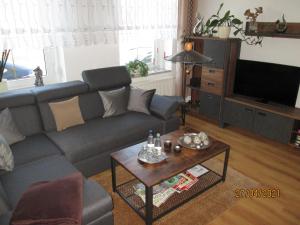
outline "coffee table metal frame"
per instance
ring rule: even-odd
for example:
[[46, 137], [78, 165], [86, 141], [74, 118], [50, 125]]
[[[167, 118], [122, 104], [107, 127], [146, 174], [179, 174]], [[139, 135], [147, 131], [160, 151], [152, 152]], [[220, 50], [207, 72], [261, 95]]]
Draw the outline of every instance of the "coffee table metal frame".
[[[211, 157], [210, 159], [215, 157], [221, 154], [225, 154], [223, 166], [223, 171], [221, 175], [210, 169], [208, 169], [220, 177], [221, 178], [217, 180], [203, 189], [176, 205], [172, 207], [164, 212], [158, 215], [157, 217], [153, 218], [153, 186], [148, 186], [141, 180], [140, 180], [132, 173], [126, 168], [121, 165], [122, 167], [130, 173], [138, 180], [145, 185], [145, 215], [141, 213], [139, 208], [134, 207], [128, 199], [119, 191], [118, 187], [119, 187], [127, 183], [132, 182], [132, 180], [126, 182], [118, 185], [117, 184], [116, 167], [119, 163], [111, 155], [111, 164], [112, 182], [112, 186], [113, 192], [118, 193], [121, 198], [144, 220], [147, 225], [152, 225], [153, 222], [158, 219], [165, 215], [171, 211], [177, 208], [206, 191], [221, 182], [225, 182], [226, 178], [228, 162], [229, 158], [230, 148], [227, 148], [222, 152], [218, 154]], [[180, 172], [183, 172], [190, 168], [194, 166], [193, 164], [191, 167], [188, 167]]]

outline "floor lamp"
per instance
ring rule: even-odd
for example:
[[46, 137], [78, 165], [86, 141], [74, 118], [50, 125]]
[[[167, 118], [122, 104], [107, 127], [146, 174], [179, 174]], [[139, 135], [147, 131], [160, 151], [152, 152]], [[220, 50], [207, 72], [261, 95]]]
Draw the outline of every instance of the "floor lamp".
[[193, 50], [193, 43], [191, 42], [186, 42], [184, 45], [184, 50], [172, 56], [166, 58], [165, 60], [170, 61], [175, 63], [178, 62], [183, 64], [183, 70], [184, 72], [182, 76], [182, 96], [185, 101], [186, 80], [186, 76], [192, 74], [194, 66], [197, 65], [210, 64], [213, 60], [213, 59], [204, 55], [201, 54]]

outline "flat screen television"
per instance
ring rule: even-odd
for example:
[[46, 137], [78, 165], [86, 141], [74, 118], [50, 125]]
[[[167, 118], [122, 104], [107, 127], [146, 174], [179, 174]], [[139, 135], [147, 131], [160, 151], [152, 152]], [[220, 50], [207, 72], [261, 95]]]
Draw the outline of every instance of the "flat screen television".
[[284, 65], [262, 62], [246, 60], [239, 59], [237, 63], [236, 71], [236, 75], [234, 87], [234, 94], [241, 95], [250, 97], [257, 101], [269, 104], [277, 104], [290, 106], [294, 107], [296, 102], [299, 87], [300, 79], [300, 67]]

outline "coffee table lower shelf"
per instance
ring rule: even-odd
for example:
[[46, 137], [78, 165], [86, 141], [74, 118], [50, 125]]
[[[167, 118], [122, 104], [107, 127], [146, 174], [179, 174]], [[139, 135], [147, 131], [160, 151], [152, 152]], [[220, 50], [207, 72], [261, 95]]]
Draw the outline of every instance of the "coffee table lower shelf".
[[[174, 209], [207, 190], [222, 181], [222, 176], [218, 174], [213, 171], [210, 171], [200, 177], [197, 183], [192, 186], [189, 190], [179, 193], [175, 193], [165, 202], [159, 207], [153, 206], [153, 220], [158, 219]], [[145, 214], [145, 204], [141, 198], [135, 194], [133, 186], [141, 181], [134, 179], [122, 184], [121, 184], [116, 187], [116, 191], [129, 205], [132, 208], [144, 219], [146, 218]]]

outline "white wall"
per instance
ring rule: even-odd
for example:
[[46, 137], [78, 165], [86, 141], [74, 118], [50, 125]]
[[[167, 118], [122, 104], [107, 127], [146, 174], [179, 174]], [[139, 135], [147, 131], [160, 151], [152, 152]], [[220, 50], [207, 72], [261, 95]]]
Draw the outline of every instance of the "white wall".
[[119, 65], [119, 46], [116, 44], [102, 44], [95, 46], [89, 46], [68, 48], [64, 48], [64, 56], [66, 76], [66, 81], [75, 80], [82, 80], [81, 74], [83, 70], [99, 68], [106, 67], [115, 66]]
[[[244, 0], [242, 1], [238, 0], [198, 0], [198, 13], [206, 19], [216, 12], [220, 4], [224, 2], [222, 14], [226, 10], [230, 10], [236, 16], [245, 22], [244, 11], [249, 8], [252, 9], [256, 7], [262, 6], [264, 11], [263, 14], [258, 17], [257, 21], [263, 21], [270, 22], [275, 21], [282, 16], [284, 12], [287, 22], [300, 22], [300, 0], [294, 0]], [[255, 46], [250, 46], [242, 42], [241, 54], [241, 58], [245, 59], [277, 63], [291, 65], [300, 67], [300, 39], [274, 38], [269, 38], [265, 37], [263, 41], [263, 47]], [[299, 90], [296, 107], [300, 108], [300, 92]]]

